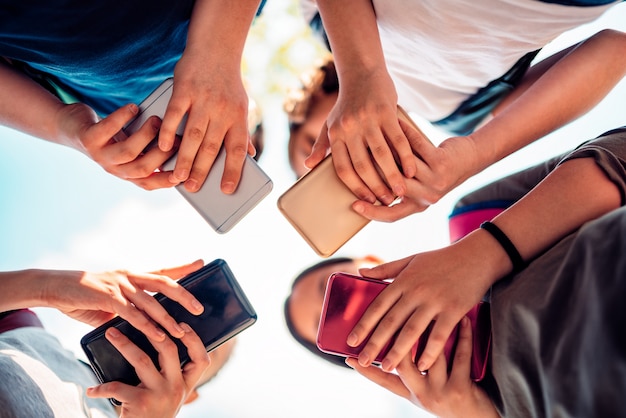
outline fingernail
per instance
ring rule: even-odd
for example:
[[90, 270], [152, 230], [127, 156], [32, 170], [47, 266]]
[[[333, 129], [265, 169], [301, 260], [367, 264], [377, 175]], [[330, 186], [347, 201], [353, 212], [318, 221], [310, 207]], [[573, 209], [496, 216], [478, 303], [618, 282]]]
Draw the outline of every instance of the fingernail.
[[389, 372], [393, 370], [392, 364], [390, 360], [386, 359], [384, 359], [381, 365], [381, 367], [384, 371]]
[[139, 109], [137, 105], [135, 104], [130, 104], [128, 107], [131, 113], [136, 114], [138, 113]]
[[161, 339], [165, 337], [166, 336], [165, 332], [161, 329], [157, 327], [156, 329], [155, 327], [155, 335]]
[[191, 301], [191, 303], [194, 310], [198, 312], [198, 313], [202, 313], [204, 311], [204, 307], [200, 302], [195, 299]]
[[350, 333], [347, 338], [347, 339], [346, 343], [350, 346], [353, 347], [357, 345], [357, 335], [354, 333]]
[[187, 179], [189, 175], [189, 170], [185, 169], [179, 169], [174, 171], [174, 176], [179, 182]]
[[427, 371], [427, 367], [425, 362], [424, 361], [420, 361], [417, 367], [420, 372]]
[[364, 208], [363, 205], [359, 203], [355, 203], [353, 206], [353, 210], [358, 213], [361, 214], [365, 213], [364, 212]]
[[221, 188], [224, 193], [229, 194], [233, 192], [235, 188], [235, 186], [233, 182], [226, 182], [222, 184]]
[[115, 328], [108, 328], [107, 331], [108, 335], [113, 338], [117, 338], [121, 337], [121, 335], [120, 331]]
[[184, 332], [185, 333], [191, 333], [192, 331], [192, 329], [188, 324], [181, 322], [179, 325]]
[[184, 334], [185, 332], [184, 328], [180, 325], [182, 324], [175, 323], [174, 326], [175, 330], [180, 334]]
[[362, 366], [369, 366], [370, 362], [369, 356], [365, 354], [361, 354], [358, 359], [358, 363]]
[[199, 188], [198, 182], [194, 179], [188, 179], [185, 183], [185, 187], [188, 191], [193, 192], [197, 191]]
[[404, 185], [396, 185], [393, 187], [393, 191], [395, 195], [396, 196], [402, 196], [405, 194], [405, 190]]
[[469, 318], [467, 317], [463, 317], [461, 321], [461, 326], [466, 327], [469, 325]]

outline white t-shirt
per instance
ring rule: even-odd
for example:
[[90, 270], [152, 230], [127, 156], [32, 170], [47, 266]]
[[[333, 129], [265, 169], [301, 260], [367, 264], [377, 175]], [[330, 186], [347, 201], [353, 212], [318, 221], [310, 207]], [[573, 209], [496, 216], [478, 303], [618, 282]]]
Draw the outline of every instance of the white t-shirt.
[[[388, 70], [395, 84], [401, 106], [431, 121], [437, 121], [451, 114], [463, 101], [493, 80], [503, 75], [526, 53], [539, 49], [566, 31], [594, 20], [620, 1], [602, 6], [584, 7], [566, 6], [534, 0], [373, 0], [382, 45]], [[301, 0], [301, 10], [304, 18], [310, 20], [316, 11], [314, 0]]]
[[117, 414], [108, 400], [87, 398], [85, 394], [86, 387], [98, 384], [96, 377], [88, 366], [78, 361], [71, 352], [63, 348], [58, 340], [42, 328], [34, 327], [26, 327], [0, 333], [0, 415], [4, 418], [31, 418], [38, 417], [81, 418], [117, 418]]

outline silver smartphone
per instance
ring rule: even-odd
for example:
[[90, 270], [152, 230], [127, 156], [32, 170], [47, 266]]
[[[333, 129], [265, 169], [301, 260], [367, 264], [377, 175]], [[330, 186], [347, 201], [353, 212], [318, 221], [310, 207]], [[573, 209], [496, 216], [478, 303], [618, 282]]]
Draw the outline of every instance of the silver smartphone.
[[[240, 182], [235, 192], [229, 195], [222, 192], [220, 188], [221, 179], [224, 167], [227, 152], [222, 148], [209, 172], [204, 184], [197, 192], [188, 192], [182, 184], [175, 186], [178, 191], [196, 210], [217, 233], [226, 233], [231, 229], [265, 197], [269, 194], [273, 186], [273, 182], [252, 157], [247, 156], [244, 165]], [[169, 77], [139, 105], [138, 115], [124, 127], [125, 134], [129, 135], [137, 131], [150, 116], [154, 115], [163, 118], [172, 93], [173, 79]], [[174, 169], [176, 161], [175, 155], [162, 166], [162, 171], [170, 171]], [[186, 120], [185, 116], [177, 130], [177, 135], [182, 136]]]

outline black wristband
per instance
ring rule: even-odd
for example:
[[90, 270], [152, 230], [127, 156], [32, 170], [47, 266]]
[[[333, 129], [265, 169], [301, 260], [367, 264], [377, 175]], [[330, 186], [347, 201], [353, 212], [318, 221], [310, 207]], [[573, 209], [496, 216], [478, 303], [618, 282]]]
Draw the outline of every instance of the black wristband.
[[514, 245], [502, 230], [494, 224], [488, 221], [484, 221], [480, 226], [480, 228], [485, 230], [491, 234], [495, 238], [505, 251], [509, 257], [512, 263], [513, 267], [513, 273], [519, 272], [525, 268], [526, 264], [518, 251]]

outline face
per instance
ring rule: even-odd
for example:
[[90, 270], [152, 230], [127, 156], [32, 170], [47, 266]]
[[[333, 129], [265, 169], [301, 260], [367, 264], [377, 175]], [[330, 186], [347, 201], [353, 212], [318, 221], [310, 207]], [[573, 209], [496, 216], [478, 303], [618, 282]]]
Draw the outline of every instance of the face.
[[327, 94], [321, 91], [314, 94], [309, 107], [306, 118], [304, 123], [291, 130], [289, 141], [289, 157], [291, 166], [298, 178], [310, 171], [304, 164], [305, 159], [310, 155], [313, 145], [318, 137], [326, 121], [328, 115], [337, 100], [337, 93]]
[[290, 296], [288, 309], [296, 331], [299, 334], [305, 339], [313, 343], [316, 341], [318, 328], [327, 281], [331, 274], [339, 271], [352, 274], [357, 275], [360, 268], [381, 264], [382, 260], [373, 256], [368, 256], [348, 262], [333, 264], [316, 270], [301, 278], [299, 282], [295, 285]]

